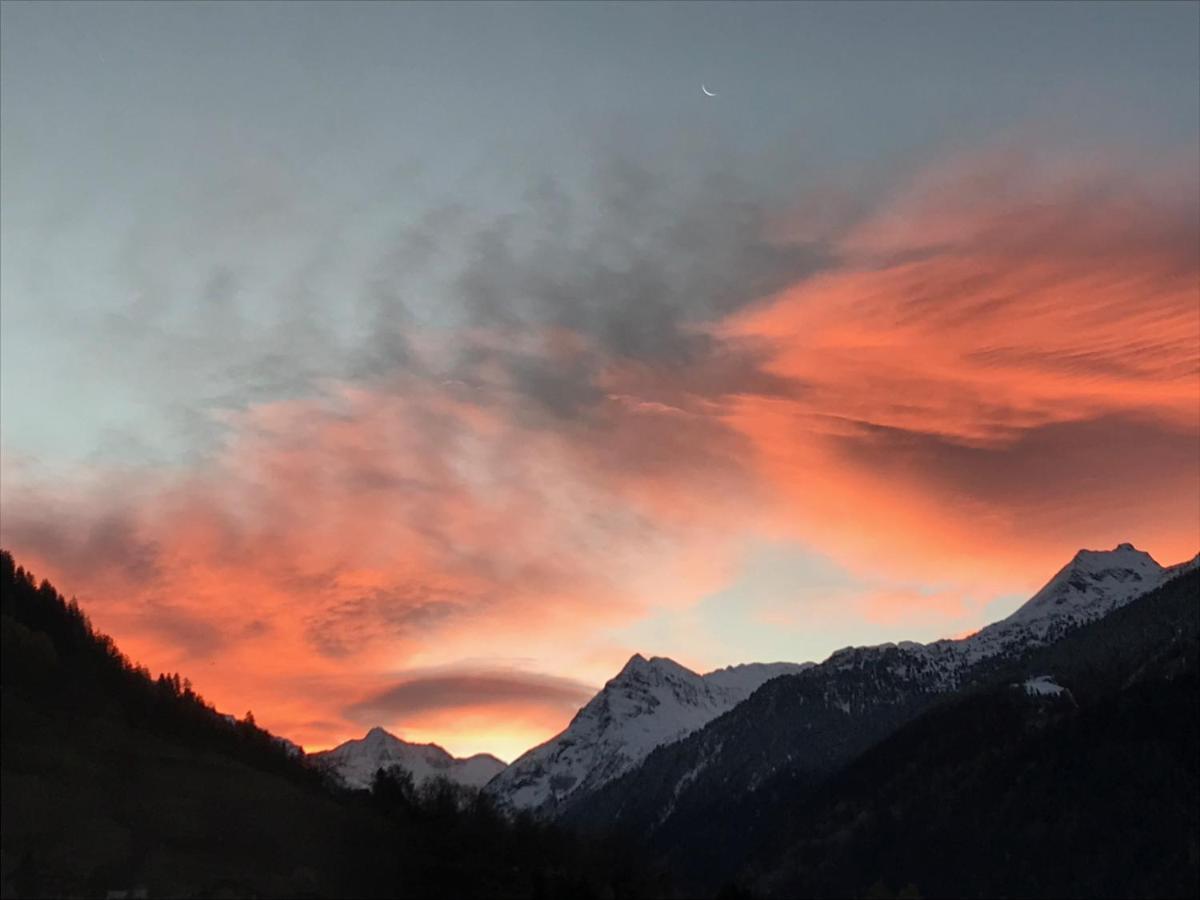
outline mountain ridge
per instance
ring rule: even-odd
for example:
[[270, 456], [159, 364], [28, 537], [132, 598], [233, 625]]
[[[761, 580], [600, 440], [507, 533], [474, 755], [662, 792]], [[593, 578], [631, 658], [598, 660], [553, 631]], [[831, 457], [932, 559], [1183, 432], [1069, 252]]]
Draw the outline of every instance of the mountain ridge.
[[1200, 587], [1194, 565], [1171, 566], [1160, 585], [1052, 644], [1034, 648], [904, 725], [814, 790], [783, 777], [744, 801], [742, 810], [753, 808], [757, 841], [735, 880], [756, 896], [863, 896], [874, 884], [913, 887], [929, 896], [1195, 896], [1197, 882], [1196, 750], [1200, 724], [1195, 698], [1200, 628]]
[[1083, 625], [1105, 617], [1197, 561], [1165, 568], [1131, 545], [1119, 545], [1111, 551], [1082, 551], [1012, 615], [964, 639], [877, 645], [839, 650], [819, 665], [769, 681], [745, 701], [678, 741], [655, 749], [638, 766], [589, 795], [576, 798], [560, 815], [583, 828], [617, 827], [645, 835], [659, 847], [674, 846], [674, 832], [694, 832], [693, 823], [718, 816], [711, 807], [751, 793], [786, 770], [798, 783], [815, 783], [971, 680], [973, 673], [989, 671], [1035, 647], [1050, 645]]
[[[634, 769], [654, 751], [703, 730], [778, 676], [796, 677], [824, 668], [826, 672], [882, 670], [895, 682], [877, 697], [856, 688], [846, 693], [835, 684], [823, 692], [822, 701], [850, 715], [906, 692], [930, 696], [956, 689], [969, 670], [983, 661], [1056, 640], [1062, 634], [1104, 615], [1158, 583], [1171, 571], [1197, 564], [1197, 558], [1167, 569], [1128, 542], [1107, 550], [1082, 549], [1014, 613], [962, 639], [940, 639], [926, 644], [909, 641], [842, 648], [818, 664], [743, 664], [699, 676], [669, 658], [634, 654], [614, 677], [577, 713], [565, 731], [521, 756], [485, 788], [505, 806], [556, 815]], [[650, 710], [639, 706], [623, 710], [619, 698], [628, 681], [672, 679], [703, 680], [713, 687], [736, 683], [740, 699], [680, 724], [623, 738], [622, 712], [642, 721]], [[653, 704], [656, 684], [642, 683], [640, 692]]]
[[[1131, 543], [1124, 542], [1109, 550], [1081, 549], [1016, 611], [964, 638], [936, 640], [926, 644], [910, 641], [841, 648], [819, 663], [746, 663], [698, 674], [668, 657], [635, 653], [575, 715], [561, 733], [525, 752], [508, 766], [487, 753], [457, 760], [436, 744], [418, 745], [403, 741], [380, 728], [313, 757], [330, 760], [349, 786], [367, 787], [377, 768], [395, 765], [410, 771], [417, 782], [441, 774], [467, 786], [482, 788], [505, 808], [556, 816], [637, 768], [655, 751], [702, 731], [774, 679], [823, 671], [846, 684], [830, 683], [821, 692], [820, 702], [848, 717], [891, 706], [880, 718], [891, 727], [933, 697], [958, 689], [973, 670], [995, 659], [1054, 642], [1072, 630], [1108, 614], [1176, 574], [1200, 566], [1200, 556], [1166, 568]], [[697, 763], [682, 781], [694, 782], [705, 766]], [[863, 680], [875, 679], [875, 693], [865, 688]], [[770, 776], [769, 772], [751, 779], [750, 787]], [[374, 751], [362, 745], [376, 734]], [[681, 783], [672, 800], [685, 788]]]
[[655, 748], [689, 734], [737, 704], [770, 678], [803, 670], [808, 664], [781, 663], [732, 666], [701, 675], [666, 657], [645, 657], [635, 652], [618, 673], [573, 717], [563, 732], [523, 754], [484, 788], [506, 808], [552, 811], [578, 790], [592, 791], [629, 770]]
[[373, 726], [362, 738], [352, 739], [326, 751], [310, 754], [311, 759], [328, 764], [349, 788], [370, 788], [377, 770], [400, 768], [410, 774], [417, 785], [440, 776], [467, 787], [481, 788], [507, 766], [504, 762], [491, 754], [482, 753], [462, 758], [455, 757], [435, 743], [412, 743], [397, 737], [380, 726]]

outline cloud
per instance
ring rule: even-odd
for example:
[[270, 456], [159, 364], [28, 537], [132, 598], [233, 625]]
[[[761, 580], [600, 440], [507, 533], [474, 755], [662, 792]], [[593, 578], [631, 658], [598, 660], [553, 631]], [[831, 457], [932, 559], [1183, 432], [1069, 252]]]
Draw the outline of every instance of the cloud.
[[463, 609], [462, 603], [453, 599], [444, 599], [424, 584], [417, 583], [374, 590], [366, 595], [338, 601], [307, 616], [305, 626], [308, 641], [317, 652], [330, 658], [346, 658], [361, 650], [370, 642], [391, 637], [408, 639], [432, 633]]
[[[1132, 539], [1171, 561], [1195, 553], [1200, 352], [1195, 174], [1162, 185], [1124, 170], [1046, 168], [1003, 154], [948, 160], [869, 204], [821, 201], [846, 212], [792, 224], [734, 181], [703, 182], [696, 192], [627, 167], [601, 173], [590, 203], [551, 186], [520, 215], [489, 222], [452, 208], [419, 217], [379, 252], [361, 296], [368, 333], [319, 339], [325, 311], [301, 309], [279, 333], [237, 332], [208, 360], [219, 330], [188, 341], [155, 319], [113, 351], [147, 342], [207, 385], [205, 372], [221, 370], [218, 388], [188, 414], [203, 421], [202, 449], [168, 466], [102, 462], [46, 477], [5, 455], [4, 543], [79, 597], [130, 654], [153, 668], [189, 671], [205, 696], [317, 747], [346, 738], [375, 711], [401, 720], [406, 735], [518, 751], [562, 728], [585, 683], [601, 683], [631, 650], [620, 636], [649, 615], [688, 608], [738, 576], [744, 544], [766, 538], [837, 558], [875, 588], [838, 615], [894, 624], [942, 616], [957, 629], [985, 597], [1046, 576], [1076, 549]], [[196, 288], [235, 315], [254, 285], [226, 258]], [[427, 671], [481, 656], [533, 657], [541, 671], [572, 674], [579, 682], [487, 671]]]
[[918, 569], [963, 559], [963, 569], [1043, 565], [1079, 544], [1108, 545], [1120, 531], [1179, 556], [1191, 555], [1200, 477], [1194, 462], [1200, 442], [1200, 314], [1195, 287], [1200, 276], [1200, 232], [1194, 167], [1166, 178], [1120, 168], [1075, 169], [1060, 162], [1001, 152], [937, 164], [839, 239], [841, 264], [728, 319], [716, 333], [760, 341], [764, 370], [805, 386], [793, 396], [742, 395], [724, 419], [755, 443], [765, 479], [792, 491], [787, 524], [841, 555]]
[[516, 671], [476, 671], [470, 672], [410, 675], [348, 706], [344, 711], [345, 718], [367, 725], [382, 722], [415, 720], [432, 711], [457, 710], [463, 709], [525, 707], [544, 708], [561, 715], [573, 713], [595, 693], [594, 687], [571, 679]]
[[[178, 606], [164, 602], [151, 602], [139, 615], [139, 622], [146, 632], [161, 638], [167, 644], [180, 650], [189, 659], [202, 659], [220, 652], [227, 640], [224, 629], [218, 624]], [[246, 637], [260, 637], [264, 631], [252, 625], [242, 630]]]
[[353, 723], [360, 730], [380, 723], [408, 741], [433, 742], [452, 747], [482, 748], [505, 759], [512, 759], [562, 729], [577, 710], [595, 694], [596, 686], [570, 678], [553, 676], [507, 666], [462, 664], [407, 671], [387, 679], [366, 695], [360, 694], [340, 710], [344, 720]]
[[[5, 542], [24, 560], [78, 594], [100, 627], [113, 633], [127, 652], [153, 669], [190, 672], [198, 690], [223, 709], [253, 708], [260, 722], [318, 747], [352, 736], [357, 719], [320, 734], [305, 723], [334, 721], [388, 672], [484, 655], [529, 656], [597, 683], [631, 650], [606, 634], [658, 606], [686, 604], [727, 577], [730, 555], [718, 525], [697, 514], [739, 480], [735, 446], [710, 433], [724, 428], [696, 418], [683, 428], [605, 398], [589, 423], [526, 416], [505, 372], [483, 368], [470, 388], [401, 373], [385, 384], [329, 384], [323, 394], [226, 413], [219, 452], [200, 467], [142, 473], [138, 481], [86, 470], [41, 486], [15, 487], [5, 478]], [[512, 754], [558, 730], [583, 694], [546, 680], [521, 688], [485, 678], [469, 682], [489, 696], [448, 722], [447, 706], [427, 705], [399, 725], [407, 736], [426, 734], [454, 747], [501, 747]], [[449, 697], [451, 682], [429, 683], [429, 696]], [[499, 726], [506, 732], [499, 745], [483, 739]], [[603, 654], [588, 645], [591, 634], [602, 635]]]

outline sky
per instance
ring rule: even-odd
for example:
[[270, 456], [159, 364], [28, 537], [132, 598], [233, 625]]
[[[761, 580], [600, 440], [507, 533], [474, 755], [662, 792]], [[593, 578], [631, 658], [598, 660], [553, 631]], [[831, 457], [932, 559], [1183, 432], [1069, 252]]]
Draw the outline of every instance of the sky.
[[401, 737], [509, 759], [555, 734], [632, 653], [669, 656], [699, 671], [748, 661], [819, 660], [845, 645], [962, 635], [1012, 611], [1079, 550], [1131, 541], [1169, 565], [1200, 548], [1200, 11], [1198, 3], [113, 4], [0, 4], [0, 544], [67, 593], [137, 662], [186, 675], [209, 701], [317, 750], [383, 725]]

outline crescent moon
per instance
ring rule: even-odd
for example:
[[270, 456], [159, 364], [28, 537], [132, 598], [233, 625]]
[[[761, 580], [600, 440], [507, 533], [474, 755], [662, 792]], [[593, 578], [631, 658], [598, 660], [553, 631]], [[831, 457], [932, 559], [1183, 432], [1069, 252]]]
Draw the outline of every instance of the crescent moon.
[[712, 97], [718, 96], [717, 94], [708, 90], [704, 84], [701, 85], [702, 93], [707, 96]]

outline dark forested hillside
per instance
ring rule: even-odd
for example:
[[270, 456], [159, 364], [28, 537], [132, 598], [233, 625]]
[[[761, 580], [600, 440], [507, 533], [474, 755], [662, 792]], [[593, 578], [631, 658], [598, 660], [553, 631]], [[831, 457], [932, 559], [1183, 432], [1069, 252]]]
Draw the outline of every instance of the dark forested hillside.
[[[891, 658], [885, 654], [872, 666], [839, 674], [836, 695], [826, 679], [805, 673], [776, 678], [712, 723], [681, 740], [655, 749], [640, 766], [568, 808], [561, 820], [585, 830], [619, 828], [645, 837], [647, 847], [681, 873], [691, 890], [704, 890], [729, 878], [761, 839], [760, 826], [764, 798], [761, 773], [784, 768], [794, 780], [793, 789], [814, 785], [928, 707], [936, 697], [891, 671]], [[841, 703], [849, 704], [857, 715], [847, 715]]]
[[[1200, 884], [1198, 655], [1200, 584], [1195, 570], [1054, 645], [1034, 651], [981, 684], [921, 716], [814, 791], [782, 781], [768, 787], [759, 813], [769, 818], [769, 839], [745, 871], [742, 886], [761, 896], [858, 896], [908, 890], [909, 895], [990, 897], [1195, 896]], [[1032, 674], [1047, 674], [1067, 690], [1057, 695], [1032, 695], [1013, 683]]]
[[526, 820], [507, 821], [479, 794], [436, 781], [418, 791], [401, 779], [385, 779], [373, 793], [341, 790], [293, 749], [248, 721], [232, 721], [216, 712], [177, 675], [154, 677], [125, 658], [107, 636], [97, 633], [81, 610], [0, 552], [0, 630], [3, 645], [0, 875], [4, 897], [105, 896], [108, 891], [144, 888], [149, 896], [281, 896], [522, 897], [652, 896], [665, 890], [624, 846], [585, 843], [556, 828]]

